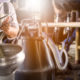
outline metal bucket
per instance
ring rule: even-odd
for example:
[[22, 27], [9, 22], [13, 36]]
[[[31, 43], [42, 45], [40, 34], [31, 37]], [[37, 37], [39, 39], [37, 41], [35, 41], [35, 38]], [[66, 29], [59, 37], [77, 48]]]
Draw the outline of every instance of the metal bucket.
[[50, 55], [49, 49], [48, 48], [45, 42], [43, 41], [45, 40], [34, 38], [27, 38], [23, 40], [23, 47], [25, 54], [25, 59], [23, 64], [18, 70], [16, 73], [15, 78], [15, 80], [54, 80], [54, 64]]
[[0, 76], [4, 76], [11, 75], [23, 61], [24, 59], [24, 54], [21, 47], [17, 45], [9, 44], [0, 44]]

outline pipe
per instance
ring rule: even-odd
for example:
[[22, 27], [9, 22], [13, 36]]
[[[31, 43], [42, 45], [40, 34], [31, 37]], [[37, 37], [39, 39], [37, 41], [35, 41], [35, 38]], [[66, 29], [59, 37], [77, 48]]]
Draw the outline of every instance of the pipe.
[[75, 27], [73, 28], [78, 27], [80, 27], [80, 22], [60, 22], [56, 23], [41, 23], [42, 27], [46, 27], [48, 24], [48, 27], [56, 27], [54, 26], [59, 27]]

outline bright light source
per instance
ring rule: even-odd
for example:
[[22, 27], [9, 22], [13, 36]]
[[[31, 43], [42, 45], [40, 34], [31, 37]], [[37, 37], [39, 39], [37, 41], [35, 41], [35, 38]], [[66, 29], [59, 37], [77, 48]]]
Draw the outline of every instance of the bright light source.
[[27, 9], [28, 7], [28, 10], [39, 12], [40, 12], [42, 0], [27, 0], [29, 1], [26, 0], [26, 4], [27, 2], [26, 7]]

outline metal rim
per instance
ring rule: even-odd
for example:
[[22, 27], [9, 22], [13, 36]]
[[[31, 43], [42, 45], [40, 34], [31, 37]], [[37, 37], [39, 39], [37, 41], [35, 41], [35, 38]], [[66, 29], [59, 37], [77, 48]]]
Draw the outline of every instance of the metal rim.
[[[10, 61], [15, 58], [17, 58], [19, 54], [23, 54], [23, 50], [22, 49], [19, 45], [11, 44], [0, 44], [2, 46], [7, 45], [5, 46], [9, 45], [7, 46], [13, 46], [11, 45], [16, 46], [18, 47], [22, 50], [20, 51], [16, 54], [14, 54], [14, 56], [9, 57], [9, 59], [5, 57], [4, 58], [0, 58], [0, 61], [3, 63], [0, 63], [0, 66], [5, 66], [11, 64]], [[7, 62], [6, 60], [11, 60]], [[17, 60], [18, 59], [14, 60], [17, 61]], [[14, 61], [13, 60], [13, 62], [14, 62]]]

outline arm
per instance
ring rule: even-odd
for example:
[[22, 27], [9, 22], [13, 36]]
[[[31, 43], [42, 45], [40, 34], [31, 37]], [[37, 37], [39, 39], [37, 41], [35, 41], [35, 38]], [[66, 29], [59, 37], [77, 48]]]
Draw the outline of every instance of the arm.
[[15, 38], [17, 36], [19, 29], [18, 23], [17, 20], [15, 11], [13, 6], [10, 2], [9, 5], [9, 15], [12, 15], [8, 17], [7, 18], [3, 23], [2, 26], [1, 30], [2, 29], [9, 39], [10, 38]]

